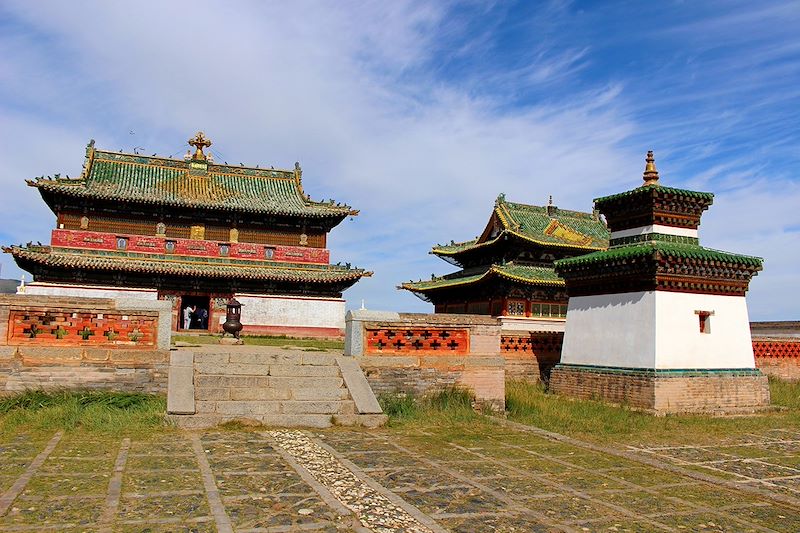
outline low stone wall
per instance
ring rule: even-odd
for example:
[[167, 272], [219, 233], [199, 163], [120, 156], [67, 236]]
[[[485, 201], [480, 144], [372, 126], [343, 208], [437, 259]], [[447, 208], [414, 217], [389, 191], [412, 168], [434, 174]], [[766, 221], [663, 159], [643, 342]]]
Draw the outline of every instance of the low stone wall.
[[753, 338], [753, 347], [757, 367], [766, 374], [790, 381], [800, 381], [800, 338], [793, 338]]
[[506, 362], [506, 379], [517, 380], [532, 382], [549, 382], [550, 374], [553, 367], [559, 363], [563, 341], [563, 332], [545, 331], [516, 331], [512, 332], [503, 332], [500, 340], [501, 354]]
[[601, 368], [559, 364], [553, 369], [550, 380], [550, 388], [555, 393], [583, 399], [593, 399], [649, 411], [659, 414], [678, 413], [727, 413], [750, 412], [766, 408], [769, 404], [769, 389], [767, 377], [759, 371], [714, 371], [680, 372]]
[[404, 393], [421, 396], [452, 386], [463, 386], [472, 390], [478, 401], [485, 402], [497, 409], [504, 409], [505, 391], [505, 361], [500, 352], [500, 326], [495, 318], [477, 315], [405, 314], [360, 310], [347, 312], [346, 321], [345, 355], [355, 357], [375, 393]]
[[136, 299], [105, 299], [24, 295], [0, 296], [0, 394], [30, 389], [55, 388], [98, 388], [123, 391], [166, 392], [170, 336], [169, 303]]

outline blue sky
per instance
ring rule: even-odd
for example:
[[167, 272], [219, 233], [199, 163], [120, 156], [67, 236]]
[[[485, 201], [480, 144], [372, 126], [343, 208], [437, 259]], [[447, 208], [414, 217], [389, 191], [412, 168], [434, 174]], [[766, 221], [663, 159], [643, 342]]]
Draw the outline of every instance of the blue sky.
[[[505, 192], [509, 200], [542, 205], [552, 193], [557, 206], [590, 211], [593, 198], [639, 185], [646, 150], [653, 148], [664, 184], [715, 192], [715, 202], [704, 218], [700, 236], [705, 246], [765, 257], [765, 270], [754, 279], [748, 296], [752, 319], [798, 319], [800, 234], [800, 1], [656, 2], [400, 2], [36, 2], [4, 0], [0, 12], [0, 244], [48, 240], [55, 219], [25, 179], [40, 175], [79, 174], [86, 142], [93, 137], [101, 148], [170, 155], [186, 152], [185, 140], [200, 128], [212, 138], [216, 155], [227, 161], [291, 168], [297, 159], [303, 164], [305, 189], [316, 199], [334, 198], [361, 209], [361, 215], [333, 230], [329, 243], [334, 258], [376, 271], [344, 294], [352, 306], [425, 312], [431, 307], [395, 287], [400, 282], [453, 271], [451, 266], [427, 253], [434, 243], [471, 239], [482, 230], [498, 193]], [[7, 254], [1, 255], [2, 278], [21, 274]]]

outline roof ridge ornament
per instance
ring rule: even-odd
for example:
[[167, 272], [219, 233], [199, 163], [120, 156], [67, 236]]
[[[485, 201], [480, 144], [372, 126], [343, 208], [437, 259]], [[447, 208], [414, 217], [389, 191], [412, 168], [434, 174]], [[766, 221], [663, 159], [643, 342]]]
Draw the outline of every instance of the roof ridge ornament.
[[643, 186], [656, 185], [660, 185], [658, 182], [659, 178], [659, 174], [656, 168], [654, 156], [652, 150], [648, 150], [646, 158], [646, 166], [645, 170], [643, 174], [644, 184]]
[[196, 147], [196, 151], [192, 158], [192, 159], [197, 160], [206, 160], [206, 156], [203, 152], [203, 148], [207, 148], [212, 145], [212, 141], [205, 136], [204, 132], [198, 131], [195, 136], [187, 141], [189, 145]]

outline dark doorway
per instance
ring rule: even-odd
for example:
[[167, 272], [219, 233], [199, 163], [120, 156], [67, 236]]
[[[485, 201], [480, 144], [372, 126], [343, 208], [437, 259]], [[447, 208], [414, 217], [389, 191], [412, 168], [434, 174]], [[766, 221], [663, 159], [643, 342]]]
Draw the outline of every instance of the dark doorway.
[[207, 296], [193, 296], [185, 295], [181, 297], [181, 304], [179, 320], [180, 329], [185, 330], [208, 330], [208, 326], [210, 313], [210, 298]]

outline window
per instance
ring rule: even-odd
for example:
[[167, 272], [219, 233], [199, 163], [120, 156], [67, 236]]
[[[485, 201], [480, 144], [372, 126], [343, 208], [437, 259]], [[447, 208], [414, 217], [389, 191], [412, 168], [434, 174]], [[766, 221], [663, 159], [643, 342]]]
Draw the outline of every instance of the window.
[[711, 334], [711, 318], [715, 313], [712, 311], [706, 311], [696, 310], [695, 313], [698, 317], [699, 327], [699, 332], [703, 334]]
[[117, 249], [120, 250], [126, 250], [127, 248], [128, 243], [128, 239], [124, 237], [117, 237], [116, 241]]
[[269, 260], [273, 259], [275, 249], [270, 247], [266, 247], [268, 248], [265, 248], [265, 258]]
[[525, 301], [512, 300], [507, 302], [507, 314], [511, 316], [525, 316]]

